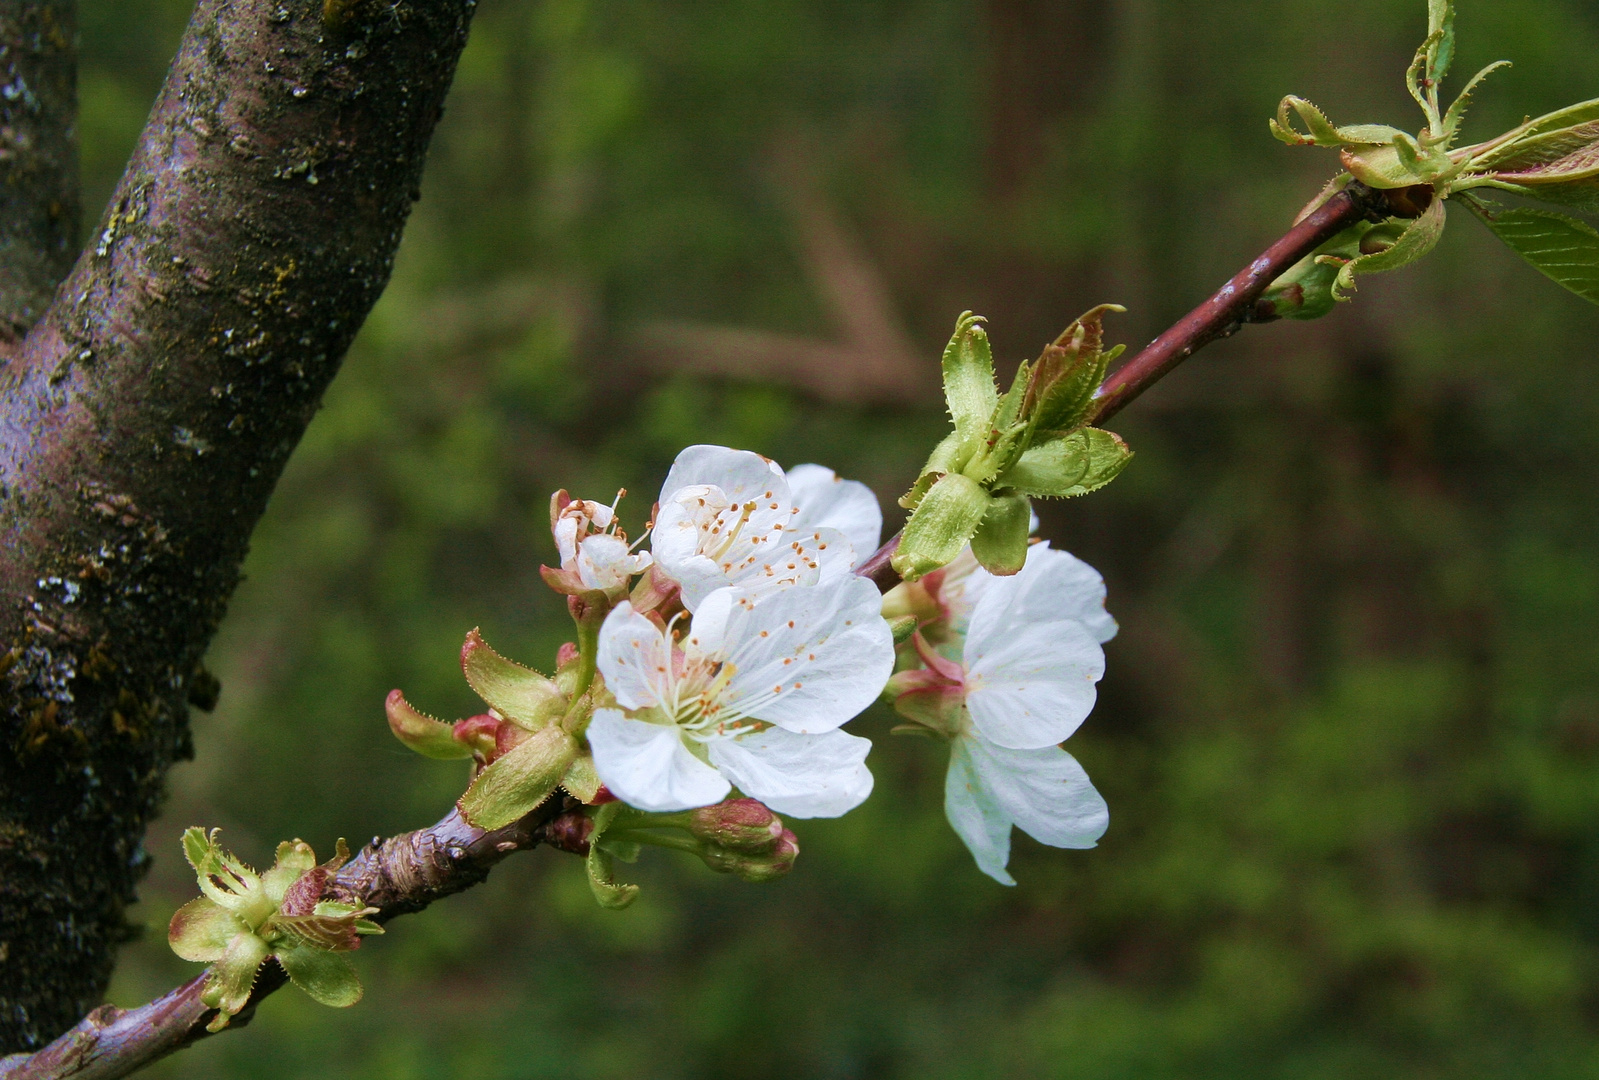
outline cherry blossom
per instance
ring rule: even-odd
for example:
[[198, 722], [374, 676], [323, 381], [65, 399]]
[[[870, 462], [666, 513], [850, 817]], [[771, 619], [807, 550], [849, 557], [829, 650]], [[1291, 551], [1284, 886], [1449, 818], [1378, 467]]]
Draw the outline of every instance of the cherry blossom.
[[794, 585], [808, 585], [840, 578], [875, 549], [882, 518], [874, 496], [863, 484], [841, 480], [821, 466], [800, 466], [789, 476], [775, 463], [755, 453], [699, 444], [680, 452], [662, 488], [651, 543], [659, 567], [681, 585], [683, 605], [692, 612], [716, 589], [739, 585], [755, 599]]
[[1092, 710], [1105, 661], [1101, 644], [1115, 634], [1116, 624], [1104, 609], [1104, 584], [1098, 573], [1075, 557], [1042, 543], [1031, 546], [1021, 572], [1004, 578], [956, 562], [946, 577], [905, 587], [907, 593], [888, 599], [887, 608], [933, 608], [926, 626], [945, 642], [936, 647], [920, 629], [911, 639], [922, 667], [895, 675], [889, 685], [897, 710], [917, 725], [952, 741], [951, 758], [946, 781], [946, 815], [985, 873], [1006, 884], [1015, 884], [1005, 869], [1013, 824], [1052, 847], [1092, 847], [1108, 824], [1108, 809], [1077, 761], [1057, 745], [1072, 734]]
[[619, 708], [598, 708], [587, 732], [599, 776], [611, 792], [631, 806], [654, 812], [677, 811], [719, 802], [735, 786], [779, 812], [797, 817], [835, 817], [859, 805], [871, 791], [872, 778], [864, 763], [870, 742], [836, 730], [877, 698], [893, 667], [893, 642], [873, 584], [846, 575], [832, 582], [777, 591], [757, 602], [746, 590], [723, 587], [704, 596], [685, 635], [675, 624], [663, 628], [622, 602], [609, 614], [599, 633], [598, 667]]

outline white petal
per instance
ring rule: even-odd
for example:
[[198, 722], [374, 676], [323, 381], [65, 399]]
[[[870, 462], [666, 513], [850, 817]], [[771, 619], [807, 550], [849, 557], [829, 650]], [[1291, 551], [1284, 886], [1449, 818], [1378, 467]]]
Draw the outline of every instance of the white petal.
[[787, 471], [786, 476], [797, 512], [791, 527], [801, 533], [828, 527], [844, 533], [853, 550], [852, 568], [872, 554], [879, 546], [882, 527], [882, 512], [876, 496], [867, 486], [857, 481], [843, 480], [832, 470], [816, 464], [801, 464]]
[[972, 636], [966, 641], [967, 705], [975, 726], [984, 736], [1002, 746], [1018, 749], [1033, 749], [1057, 744], [1070, 736], [1091, 712], [1097, 696], [1096, 684], [1105, 671], [1104, 651], [1087, 627], [1078, 621], [1063, 621], [1014, 624], [1008, 638], [997, 641], [989, 637], [989, 651], [974, 656]]
[[818, 735], [798, 735], [778, 727], [740, 737], [709, 742], [707, 748], [711, 761], [740, 791], [762, 802], [779, 813], [799, 818], [838, 817], [861, 804], [871, 793], [874, 779], [864, 763], [871, 746], [870, 741], [837, 730]]
[[578, 544], [575, 565], [581, 584], [590, 589], [607, 590], [623, 585], [634, 571], [635, 558], [630, 555], [628, 543], [612, 534], [600, 534], [587, 537]]
[[660, 509], [652, 536], [653, 553], [662, 570], [682, 585], [684, 605], [693, 612], [708, 593], [724, 585], [741, 584], [756, 590], [770, 590], [817, 581], [820, 568], [814, 552], [796, 551], [790, 523], [794, 513], [791, 493], [780, 469], [769, 460], [749, 452], [711, 446], [695, 446], [680, 453], [661, 492]]
[[980, 586], [975, 579], [967, 589], [981, 601], [974, 604], [968, 636], [980, 643], [987, 637], [1008, 635], [1015, 626], [1025, 623], [1071, 619], [1084, 623], [1100, 642], [1111, 640], [1118, 627], [1104, 607], [1106, 591], [1102, 577], [1090, 566], [1069, 553], [1050, 548], [1047, 542], [1030, 546], [1023, 569], [1015, 575], [998, 579], [979, 569], [972, 577], [984, 579]]
[[733, 601], [722, 632], [722, 647], [734, 672], [723, 701], [728, 710], [764, 720], [801, 734], [823, 732], [837, 728], [869, 706], [885, 686], [894, 665], [892, 634], [880, 613], [881, 596], [873, 583], [852, 575], [830, 583], [783, 590], [749, 607]]
[[587, 732], [597, 773], [607, 788], [624, 802], [639, 809], [654, 812], [671, 812], [714, 804], [724, 799], [732, 785], [713, 768], [695, 757], [683, 743], [679, 727], [628, 719], [616, 710], [597, 709]]
[[670, 649], [661, 631], [648, 619], [634, 611], [629, 602], [623, 601], [608, 614], [600, 630], [597, 654], [597, 668], [604, 677], [606, 687], [625, 708], [638, 709], [664, 705], [671, 696]]
[[980, 737], [969, 737], [956, 741], [967, 745], [973, 767], [983, 789], [989, 791], [1004, 814], [1020, 828], [1044, 844], [1062, 848], [1092, 848], [1108, 827], [1108, 807], [1076, 759], [1058, 746], [1032, 750], [1013, 750], [993, 745]]
[[971, 852], [980, 870], [1002, 884], [1014, 886], [1015, 882], [1006, 870], [1009, 855], [1011, 822], [984, 784], [981, 776], [974, 768], [968, 746], [970, 739], [957, 739], [953, 742], [950, 763], [946, 777], [945, 806], [946, 816], [954, 830]]
[[773, 479], [783, 479], [782, 470], [772, 461], [754, 453], [714, 445], [700, 444], [687, 447], [679, 453], [664, 483], [658, 500], [664, 507], [680, 489], [695, 485], [713, 485], [723, 490], [731, 500], [741, 502], [760, 494], [769, 488]]

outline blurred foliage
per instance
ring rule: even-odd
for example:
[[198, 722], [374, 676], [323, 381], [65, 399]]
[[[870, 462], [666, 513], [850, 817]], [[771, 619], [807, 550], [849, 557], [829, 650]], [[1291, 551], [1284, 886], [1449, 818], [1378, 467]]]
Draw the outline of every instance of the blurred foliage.
[[[1097, 713], [1070, 743], [1112, 805], [1112, 829], [1095, 852], [1047, 851], [1018, 836], [1014, 891], [983, 879], [942, 821], [938, 748], [886, 737], [887, 716], [869, 713], [854, 728], [876, 738], [877, 797], [844, 821], [803, 823], [797, 871], [774, 886], [749, 887], [664, 856], [641, 860], [642, 901], [622, 914], [596, 910], [576, 860], [549, 850], [511, 862], [481, 888], [405, 920], [356, 956], [369, 998], [348, 1012], [277, 994], [247, 1030], [207, 1042], [153, 1069], [151, 1076], [697, 1078], [1599, 1077], [1599, 457], [1598, 312], [1535, 275], [1464, 218], [1435, 254], [1314, 325], [1269, 325], [1215, 346], [1116, 421], [1140, 456], [1103, 494], [1044, 508], [1044, 533], [1104, 570], [1121, 624]], [[1128, 303], [1111, 340], [1145, 341], [1273, 239], [1324, 178], [1322, 155], [1284, 150], [1265, 131], [1279, 95], [1301, 91], [1342, 116], [1409, 118], [1400, 76], [1425, 23], [1421, 0], [1288, 5], [1257, 0], [731, 0], [721, 3], [484, 0], [395, 274], [275, 497], [211, 663], [225, 686], [218, 712], [196, 717], [198, 760], [176, 770], [141, 909], [148, 936], [125, 950], [113, 998], [130, 1005], [194, 973], [165, 950], [165, 919], [192, 891], [176, 843], [184, 825], [223, 825], [228, 846], [259, 862], [278, 838], [357, 839], [432, 822], [465, 782], [457, 768], [409, 756], [386, 734], [381, 701], [391, 686], [445, 716], [472, 707], [454, 653], [474, 624], [501, 650], [546, 668], [567, 632], [560, 604], [537, 581], [551, 489], [602, 498], [627, 485], [626, 523], [639, 527], [674, 451], [695, 440], [729, 443], [867, 479], [891, 508], [945, 423], [935, 407], [819, 406], [752, 353], [748, 379], [717, 381], [665, 369], [631, 335], [662, 317], [826, 339], [838, 330], [803, 257], [784, 192], [795, 145], [879, 272], [928, 370], [960, 309], [988, 314], [998, 355], [1014, 364], [1096, 301]], [[1585, 0], [1462, 0], [1460, 69], [1513, 57], [1467, 119], [1468, 139], [1599, 91], [1599, 16]], [[108, 194], [188, 15], [178, 0], [83, 0], [83, 149], [91, 205]]]

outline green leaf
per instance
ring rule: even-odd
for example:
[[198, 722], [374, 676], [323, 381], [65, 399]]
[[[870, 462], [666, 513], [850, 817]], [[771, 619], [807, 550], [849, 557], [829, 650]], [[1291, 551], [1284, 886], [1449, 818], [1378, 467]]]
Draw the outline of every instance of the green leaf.
[[1599, 119], [1582, 124], [1554, 130], [1532, 138], [1518, 141], [1512, 153], [1500, 156], [1493, 166], [1499, 177], [1520, 184], [1560, 183], [1589, 178], [1599, 174]]
[[1534, 209], [1520, 208], [1491, 212], [1473, 203], [1468, 202], [1479, 218], [1504, 242], [1546, 276], [1590, 302], [1599, 303], [1599, 232], [1585, 223], [1558, 213]]
[[248, 1001], [258, 969], [271, 953], [267, 944], [253, 933], [240, 933], [232, 938], [224, 955], [213, 964], [202, 992], [202, 1002], [221, 1011], [208, 1026], [208, 1030], [216, 1031], [225, 1026], [232, 1015], [240, 1011]]
[[1088, 493], [1110, 482], [1129, 463], [1132, 453], [1123, 440], [1114, 433], [1096, 428], [1085, 428], [1029, 449], [1001, 479], [1005, 485], [1027, 495], [1038, 497], [1072, 497]]
[[[1402, 132], [1398, 129], [1387, 125], [1354, 125], [1335, 127], [1321, 110], [1307, 100], [1290, 94], [1281, 100], [1276, 118], [1269, 121], [1269, 127], [1274, 137], [1289, 145], [1345, 146], [1388, 145]], [[1301, 134], [1295, 127], [1289, 114], [1291, 108], [1305, 124], [1308, 134]]]
[[472, 747], [455, 739], [453, 735], [453, 725], [440, 721], [417, 710], [406, 701], [399, 690], [390, 691], [385, 704], [388, 723], [394, 736], [409, 748], [429, 758], [445, 760], [472, 757]]
[[190, 827], [182, 834], [181, 843], [185, 858], [198, 875], [207, 875], [222, 871], [221, 850], [215, 838], [219, 830], [212, 829], [209, 833], [201, 827]]
[[1429, 253], [1438, 242], [1445, 225], [1445, 203], [1443, 199], [1435, 199], [1421, 216], [1410, 223], [1392, 246], [1383, 251], [1357, 257], [1343, 264], [1339, 271], [1333, 289], [1335, 299], [1347, 299], [1341, 291], [1355, 289], [1355, 275], [1392, 271], [1413, 262]]
[[179, 908], [169, 923], [169, 943], [174, 953], [184, 960], [208, 963], [218, 960], [225, 954], [233, 938], [240, 933], [249, 933], [249, 929], [228, 911], [206, 897], [197, 897]]
[[1599, 99], [1592, 99], [1544, 115], [1529, 121], [1500, 137], [1474, 148], [1470, 166], [1473, 171], [1488, 169], [1505, 169], [1521, 167], [1517, 163], [1527, 162], [1529, 153], [1535, 160], [1537, 151], [1533, 148], [1543, 136], [1584, 126], [1599, 119]]
[[502, 657], [484, 642], [478, 630], [468, 632], [462, 648], [461, 663], [466, 679], [476, 693], [503, 717], [531, 730], [536, 730], [557, 719], [565, 712], [567, 700], [554, 682], [535, 671]]
[[984, 437], [998, 401], [989, 342], [979, 317], [965, 311], [958, 320], [955, 332], [943, 354], [942, 369], [946, 401], [963, 449], [969, 454]]
[[912, 581], [950, 562], [960, 554], [987, 513], [990, 497], [980, 484], [968, 477], [957, 473], [949, 473], [940, 478], [928, 490], [910, 517], [903, 531], [901, 542], [892, 559], [892, 565], [905, 581]]
[[959, 472], [963, 463], [960, 452], [961, 440], [958, 433], [952, 432], [935, 446], [915, 484], [899, 501], [899, 506], [913, 511], [926, 493], [941, 475], [951, 472]]
[[1444, 118], [1443, 126], [1448, 139], [1445, 143], [1451, 142], [1458, 133], [1474, 91], [1490, 74], [1499, 69], [1512, 66], [1510, 61], [1497, 61], [1487, 66], [1474, 75], [1452, 104]]
[[482, 829], [495, 829], [511, 823], [537, 807], [555, 790], [578, 752], [577, 742], [556, 724], [536, 731], [523, 742], [487, 766], [474, 780], [457, 805], [468, 822]]
[[602, 848], [600, 841], [604, 833], [625, 807], [620, 802], [611, 802], [601, 807], [594, 817], [594, 826], [589, 838], [589, 851], [585, 864], [591, 891], [601, 907], [617, 911], [628, 906], [638, 897], [638, 885], [617, 883], [614, 879], [612, 856]]
[[1026, 562], [1031, 511], [1028, 499], [1017, 491], [993, 494], [988, 510], [971, 541], [972, 552], [983, 568], [995, 575], [1008, 576], [1017, 573]]
[[341, 955], [310, 945], [297, 944], [276, 949], [273, 955], [282, 966], [293, 984], [319, 1003], [334, 1007], [348, 1007], [357, 1003], [363, 995], [363, 989], [358, 976], [348, 959]]
[[1453, 0], [1429, 0], [1429, 37], [1427, 75], [1435, 85], [1447, 75], [1452, 63], [1454, 52], [1454, 29], [1455, 13]]

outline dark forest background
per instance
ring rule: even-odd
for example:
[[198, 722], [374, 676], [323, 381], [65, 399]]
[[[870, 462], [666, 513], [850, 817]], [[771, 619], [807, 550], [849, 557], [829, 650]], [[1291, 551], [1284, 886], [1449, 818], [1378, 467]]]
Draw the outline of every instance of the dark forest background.
[[[344, 1013], [279, 993], [250, 1027], [164, 1062], [151, 1076], [414, 1078], [1265, 1078], [1599, 1077], [1599, 311], [1536, 276], [1459, 212], [1438, 252], [1416, 268], [1364, 281], [1357, 301], [1318, 323], [1267, 325], [1213, 347], [1115, 421], [1140, 456], [1105, 493], [1041, 508], [1044, 534], [1102, 569], [1120, 622], [1098, 710], [1070, 744], [1112, 805], [1111, 829], [1095, 852], [1050, 851], [1018, 836], [1013, 891], [982, 878], [941, 818], [941, 750], [887, 736], [888, 716], [867, 714], [878, 795], [846, 820], [803, 824], [800, 865], [787, 880], [756, 888], [661, 855], [630, 869], [645, 895], [623, 914], [598, 910], [575, 859], [549, 850], [511, 861], [483, 887], [402, 922], [357, 955], [369, 995]], [[1014, 365], [1094, 302], [1124, 302], [1111, 335], [1139, 346], [1273, 240], [1335, 167], [1329, 153], [1277, 145], [1264, 124], [1282, 93], [1306, 93], [1339, 120], [1420, 124], [1401, 77], [1425, 24], [1422, 1], [980, 0], [483, 0], [395, 274], [275, 496], [211, 663], [224, 690], [148, 839], [156, 859], [112, 995], [130, 1005], [194, 973], [165, 948], [165, 921], [195, 890], [176, 843], [185, 825], [219, 825], [242, 856], [264, 862], [276, 840], [301, 835], [318, 848], [431, 823], [464, 784], [460, 768], [410, 756], [386, 732], [381, 701], [393, 686], [440, 715], [476, 711], [454, 656], [473, 625], [505, 652], [546, 668], [569, 624], [536, 569], [553, 558], [546, 499], [557, 486], [602, 499], [624, 485], [636, 530], [675, 451], [704, 440], [827, 465], [874, 485], [889, 512], [942, 427], [935, 359], [961, 309], [987, 314], [998, 355]], [[1599, 10], [1585, 0], [1460, 0], [1461, 70], [1513, 59], [1479, 96], [1468, 139], [1599, 92]], [[98, 212], [132, 144], [189, 12], [180, 0], [83, 0], [82, 132], [89, 207]]]

